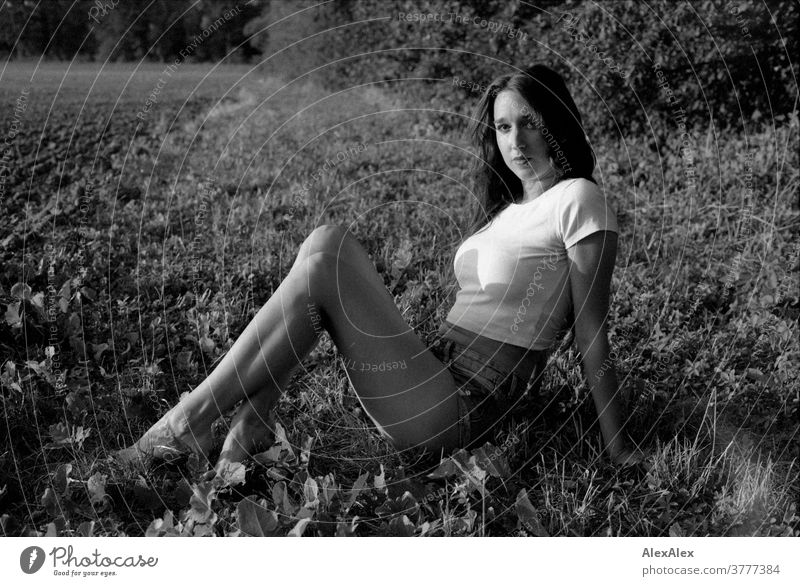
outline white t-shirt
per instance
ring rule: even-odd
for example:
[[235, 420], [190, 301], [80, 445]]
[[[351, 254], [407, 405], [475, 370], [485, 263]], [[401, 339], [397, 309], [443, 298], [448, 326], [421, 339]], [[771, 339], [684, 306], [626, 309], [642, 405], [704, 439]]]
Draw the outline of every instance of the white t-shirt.
[[530, 202], [508, 205], [486, 226], [464, 241], [457, 250], [454, 261], [455, 274], [460, 287], [454, 305], [446, 317], [447, 321], [487, 338], [535, 350], [548, 350], [571, 322], [572, 302], [568, 274], [567, 249], [592, 233], [603, 230], [618, 232], [615, 214], [598, 186], [586, 178], [563, 180]]

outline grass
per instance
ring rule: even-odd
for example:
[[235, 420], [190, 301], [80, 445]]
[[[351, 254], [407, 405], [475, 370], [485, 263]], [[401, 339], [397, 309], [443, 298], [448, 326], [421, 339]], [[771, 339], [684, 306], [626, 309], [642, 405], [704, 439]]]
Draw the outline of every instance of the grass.
[[[193, 461], [141, 474], [119, 468], [106, 456], [135, 439], [210, 370], [285, 276], [304, 237], [320, 223], [345, 223], [367, 248], [404, 317], [428, 341], [454, 301], [455, 285], [451, 263], [469, 212], [468, 149], [456, 118], [406, 109], [416, 107], [374, 85], [332, 95], [310, 83], [289, 83], [243, 66], [213, 71], [185, 105], [184, 101], [210, 67], [183, 65], [136, 133], [136, 116], [163, 68], [152, 65], [136, 74], [118, 102], [129, 69], [118, 65], [103, 75], [83, 105], [96, 65], [76, 65], [59, 91], [59, 65], [48, 64], [49, 73], [35, 76], [2, 205], [7, 218], [0, 276], [0, 341], [4, 447], [0, 448], [0, 516], [5, 535], [279, 534], [334, 535], [800, 535], [797, 475], [798, 340], [797, 257], [798, 118], [744, 135], [694, 129], [695, 188], [688, 185], [676, 138], [628, 137], [598, 142], [598, 178], [618, 211], [621, 236], [613, 287], [611, 332], [631, 433], [652, 457], [651, 470], [615, 470], [602, 455], [596, 417], [574, 348], [566, 345], [552, 355], [543, 389], [496, 436], [494, 446], [439, 463], [395, 451], [376, 433], [354, 396], [328, 335], [303, 363], [277, 409], [285, 440], [229, 483], [202, 481], [203, 468]], [[15, 101], [32, 65], [20, 64], [3, 72], [3, 132], [10, 127]], [[51, 339], [47, 315], [55, 307], [57, 336]]]

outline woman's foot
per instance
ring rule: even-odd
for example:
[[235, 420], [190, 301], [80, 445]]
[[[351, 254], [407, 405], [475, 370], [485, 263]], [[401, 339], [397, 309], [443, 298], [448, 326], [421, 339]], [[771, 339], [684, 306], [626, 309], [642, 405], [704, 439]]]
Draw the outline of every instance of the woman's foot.
[[274, 411], [270, 411], [265, 421], [261, 419], [252, 417], [252, 413], [243, 405], [234, 417], [231, 423], [229, 432], [224, 441], [219, 458], [215, 467], [215, 471], [219, 476], [224, 476], [224, 470], [238, 463], [243, 462], [254, 455], [269, 448], [274, 441], [275, 418]]
[[184, 417], [180, 414], [176, 406], [168, 412], [156, 423], [132, 446], [116, 453], [116, 460], [130, 463], [139, 461], [145, 463], [157, 460], [173, 462], [193, 453], [197, 454], [203, 462], [207, 459], [213, 443], [213, 438], [210, 427], [201, 434], [190, 428]]

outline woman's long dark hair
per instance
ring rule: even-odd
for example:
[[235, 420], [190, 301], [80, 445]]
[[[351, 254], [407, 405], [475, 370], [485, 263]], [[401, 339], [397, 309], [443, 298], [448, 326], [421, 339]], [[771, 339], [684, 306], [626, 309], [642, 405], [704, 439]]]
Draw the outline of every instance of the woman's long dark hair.
[[[487, 224], [507, 205], [522, 197], [523, 193], [522, 183], [506, 165], [496, 142], [493, 113], [495, 100], [501, 90], [517, 90], [541, 118], [543, 131], [549, 131], [548, 142], [551, 152], [551, 163], [561, 175], [561, 180], [582, 177], [596, 183], [592, 175], [596, 160], [584, 132], [581, 115], [562, 78], [558, 73], [546, 66], [537, 63], [520, 73], [502, 75], [494, 80], [485, 91], [476, 107], [470, 127], [470, 137], [479, 154], [472, 169], [474, 189], [478, 202], [469, 230], [471, 235]], [[555, 144], [562, 153], [555, 159]]]

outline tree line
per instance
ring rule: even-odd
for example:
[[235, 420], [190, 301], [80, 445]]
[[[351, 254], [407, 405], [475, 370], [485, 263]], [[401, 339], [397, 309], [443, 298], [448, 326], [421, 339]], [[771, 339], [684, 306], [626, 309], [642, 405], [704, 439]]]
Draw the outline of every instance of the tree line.
[[[314, 79], [334, 89], [381, 81], [415, 101], [465, 114], [480, 92], [498, 73], [542, 61], [563, 72], [580, 106], [596, 111], [588, 125], [593, 132], [617, 132], [620, 120], [627, 131], [645, 130], [662, 120], [676, 117], [703, 128], [710, 123], [743, 127], [760, 119], [781, 119], [796, 113], [798, 92], [795, 66], [800, 47], [800, 5], [794, 0], [697, 0], [693, 2], [617, 0], [544, 0], [534, 3], [497, 0], [253, 0], [31, 0], [6, 0], [0, 7], [0, 55], [62, 59], [171, 61], [190, 45], [192, 61], [264, 62], [266, 70]], [[438, 125], [461, 124], [456, 120], [436, 121]]]
[[234, 62], [249, 61], [260, 53], [260, 39], [249, 39], [244, 30], [247, 23], [259, 18], [269, 5], [262, 0], [252, 2], [228, 0], [5, 0], [0, 6], [0, 54], [13, 58], [45, 58], [58, 60], [111, 61], [172, 61], [201, 34], [208, 33], [192, 53], [195, 61], [213, 61], [227, 58]]

